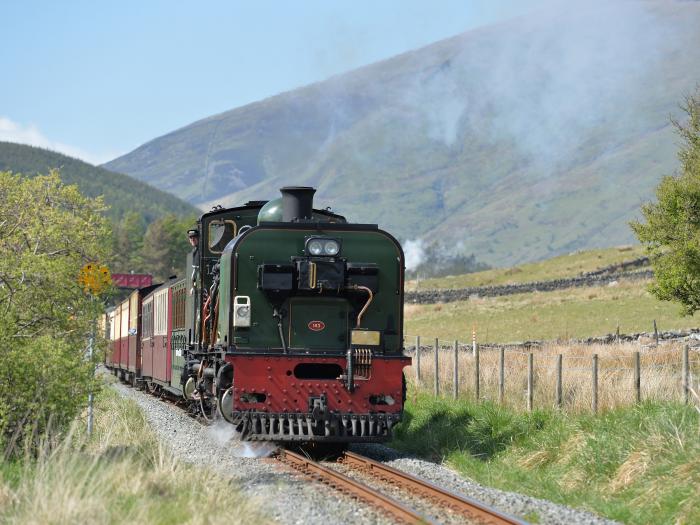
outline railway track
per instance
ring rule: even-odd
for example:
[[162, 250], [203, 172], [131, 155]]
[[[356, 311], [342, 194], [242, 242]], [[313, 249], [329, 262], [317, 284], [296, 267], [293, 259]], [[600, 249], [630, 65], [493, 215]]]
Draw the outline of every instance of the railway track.
[[[307, 476], [374, 507], [398, 523], [415, 524], [441, 524], [445, 521], [431, 516], [452, 514], [451, 522], [491, 525], [528, 525], [525, 521], [492, 508], [481, 502], [455, 493], [437, 486], [427, 481], [357, 453], [346, 451], [336, 460], [334, 469], [299, 453], [279, 448], [273, 457], [278, 461]], [[439, 510], [435, 512], [425, 513], [387, 494], [378, 491], [375, 487], [340, 472], [338, 466], [357, 472], [382, 484], [404, 492], [423, 500], [421, 507], [431, 507]], [[145, 389], [151, 395], [186, 412], [180, 400]], [[202, 418], [190, 413], [188, 414], [203, 425], [208, 423]]]
[[[462, 522], [495, 525], [522, 525], [526, 523], [518, 518], [505, 514], [482, 503], [441, 488], [431, 483], [356, 453], [346, 452], [336, 461], [342, 466], [360, 473], [384, 484], [401, 489], [410, 495], [424, 500], [430, 507], [440, 509], [438, 515], [442, 512], [457, 515]], [[317, 462], [301, 454], [287, 450], [280, 450], [275, 457], [280, 462], [316, 480], [324, 483], [348, 495], [373, 506], [397, 522], [409, 524], [435, 524], [443, 522], [433, 517], [436, 513], [431, 511], [430, 516], [386, 494], [378, 491], [373, 484], [367, 484], [340, 472], [335, 468]]]

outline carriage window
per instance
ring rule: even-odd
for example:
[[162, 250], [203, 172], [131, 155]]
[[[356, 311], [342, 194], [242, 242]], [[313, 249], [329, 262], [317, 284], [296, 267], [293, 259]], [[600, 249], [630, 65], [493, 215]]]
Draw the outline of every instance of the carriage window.
[[153, 327], [154, 325], [153, 335], [158, 336], [166, 335], [167, 325], [167, 310], [168, 290], [164, 289], [156, 293], [153, 300], [154, 308], [153, 307], [154, 315]]
[[120, 319], [121, 338], [129, 336], [129, 305], [128, 301], [121, 304], [121, 308]]
[[152, 301], [148, 303], [144, 303], [143, 308], [143, 338], [150, 338], [152, 335], [153, 322], [152, 315], [152, 311], [153, 303]]
[[216, 253], [222, 253], [227, 243], [234, 238], [237, 232], [237, 227], [235, 221], [222, 219], [211, 221], [208, 226], [208, 246], [211, 252]]

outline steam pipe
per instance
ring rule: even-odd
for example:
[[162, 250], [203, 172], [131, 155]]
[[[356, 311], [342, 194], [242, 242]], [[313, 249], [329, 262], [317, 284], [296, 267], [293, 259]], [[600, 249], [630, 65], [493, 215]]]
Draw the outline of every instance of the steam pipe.
[[282, 314], [277, 308], [273, 308], [273, 318], [277, 319], [277, 323], [278, 331], [283, 351], [284, 355], [288, 353], [286, 342], [284, 336], [282, 322]]
[[357, 317], [357, 321], [356, 328], [361, 328], [361, 323], [362, 317], [366, 312], [373, 299], [373, 293], [371, 289], [365, 286], [355, 285], [351, 288], [358, 290], [362, 290], [368, 292], [368, 297], [367, 301], [359, 313]]

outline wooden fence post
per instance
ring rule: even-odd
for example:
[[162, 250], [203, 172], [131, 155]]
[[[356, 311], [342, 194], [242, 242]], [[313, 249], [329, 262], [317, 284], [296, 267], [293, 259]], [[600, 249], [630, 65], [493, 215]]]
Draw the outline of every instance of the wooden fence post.
[[475, 392], [475, 399], [478, 401], [480, 398], [480, 358], [478, 345], [475, 349], [474, 360], [474, 370]]
[[500, 347], [499, 366], [499, 392], [498, 397], [500, 405], [504, 402], [504, 384], [505, 376], [504, 372], [505, 368], [505, 351], [504, 347]]
[[640, 358], [640, 354], [638, 351], [634, 353], [634, 381], [635, 399], [638, 404], [641, 400], [641, 373]]
[[434, 394], [436, 397], [439, 396], [439, 355], [438, 357], [439, 349], [439, 342], [438, 338], [435, 339], [434, 356], [434, 365], [435, 369], [434, 382]]
[[533, 407], [534, 373], [534, 356], [531, 351], [528, 356], [528, 368], [527, 391], [527, 410], [532, 411]]
[[592, 361], [592, 410], [595, 415], [598, 411], [598, 354], [593, 354]]
[[458, 373], [459, 367], [459, 343], [456, 339], [454, 342], [454, 358], [453, 381], [453, 395], [454, 399], [458, 399], [458, 393], [459, 371]]
[[563, 403], [563, 392], [562, 375], [563, 355], [559, 354], [557, 357], [556, 366], [556, 404], [557, 408], [561, 408]]
[[654, 318], [653, 324], [655, 341], [655, 345], [658, 346], [659, 344], [659, 336], [657, 327], [657, 323], [655, 319]]
[[472, 355], [475, 356], [476, 354], [477, 347], [476, 330], [476, 326], [474, 323], [472, 331]]
[[416, 379], [418, 386], [420, 386], [421, 378], [421, 357], [420, 340], [420, 336], [416, 336]]
[[685, 345], [683, 350], [682, 367], [682, 376], [683, 398], [685, 404], [689, 403], [689, 346]]

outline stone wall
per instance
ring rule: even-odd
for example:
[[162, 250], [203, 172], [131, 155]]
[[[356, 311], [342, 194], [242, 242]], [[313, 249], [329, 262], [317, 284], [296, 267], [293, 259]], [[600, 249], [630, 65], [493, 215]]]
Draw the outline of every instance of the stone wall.
[[590, 272], [581, 273], [582, 276], [594, 276], [618, 273], [644, 267], [650, 265], [650, 258], [643, 256], [638, 258], [606, 266]]
[[539, 291], [544, 292], [579, 287], [604, 286], [620, 279], [631, 280], [649, 279], [653, 277], [653, 270], [644, 270], [640, 271], [629, 271], [613, 273], [603, 273], [593, 272], [577, 277], [524, 283], [454, 289], [445, 289], [418, 291], [410, 291], [405, 293], [405, 302], [417, 304], [433, 304], [467, 300], [471, 298], [482, 297], [494, 297]]
[[[611, 334], [581, 339], [571, 339], [567, 341], [545, 340], [536, 340], [519, 342], [499, 343], [478, 343], [480, 350], [491, 350], [503, 348], [534, 350], [541, 347], [554, 344], [582, 344], [586, 345], [599, 344], [615, 344], [619, 342], [638, 342], [648, 346], [654, 346], [656, 339], [656, 334], [652, 331], [627, 334]], [[663, 342], [685, 342], [692, 347], [700, 346], [700, 328], [691, 328], [658, 332], [658, 341]], [[422, 352], [431, 351], [434, 347], [434, 338], [421, 338], [420, 348]], [[415, 337], [407, 336], [405, 340], [405, 350], [410, 354], [415, 352]], [[465, 342], [459, 341], [459, 351], [472, 352], [472, 347], [471, 341]], [[442, 349], [453, 348], [453, 342], [442, 338], [438, 343]]]

